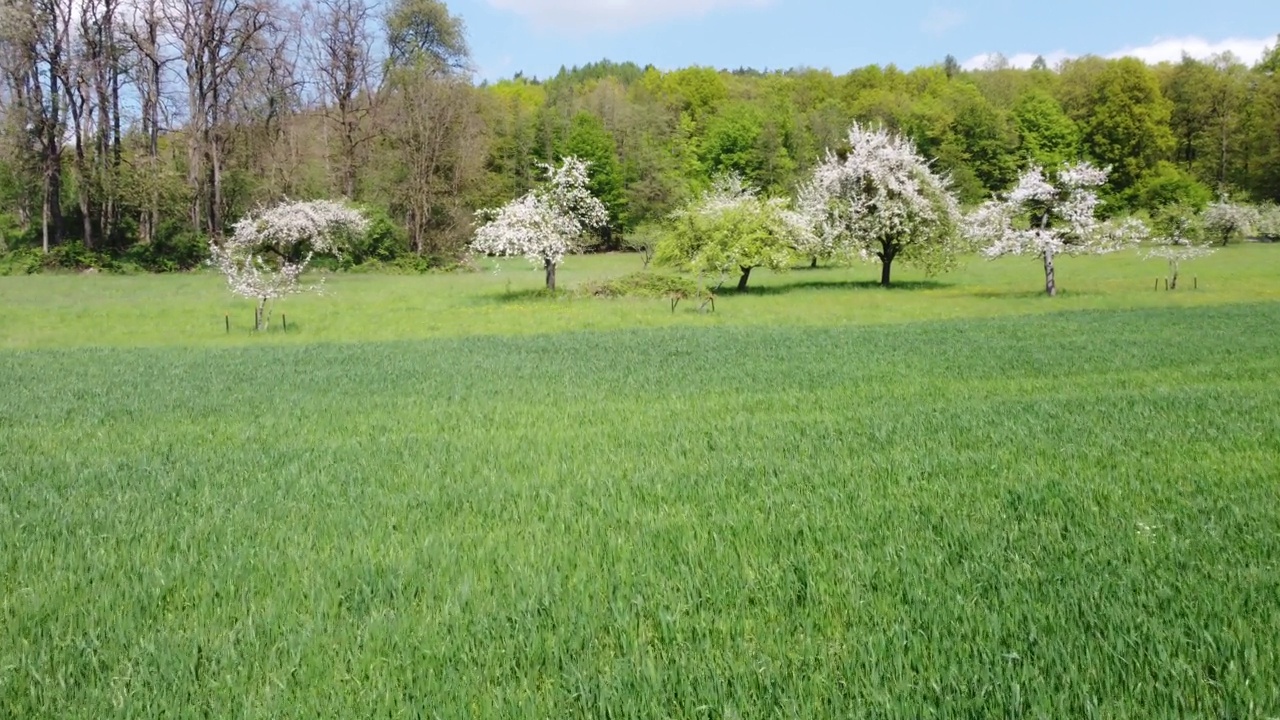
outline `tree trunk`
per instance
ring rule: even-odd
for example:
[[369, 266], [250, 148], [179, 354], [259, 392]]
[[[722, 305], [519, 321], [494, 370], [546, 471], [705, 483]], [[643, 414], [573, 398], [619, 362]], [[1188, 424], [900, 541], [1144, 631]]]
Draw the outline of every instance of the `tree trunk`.
[[882, 249], [877, 255], [881, 261], [882, 266], [880, 286], [886, 288], [890, 287], [891, 279], [891, 271], [892, 263], [901, 247], [893, 243], [882, 242]]
[[1044, 265], [1046, 281], [1046, 292], [1049, 297], [1055, 297], [1057, 293], [1054, 260], [1054, 254], [1050, 251], [1044, 252]]
[[[1046, 250], [1043, 256], [1046, 280], [1046, 292], [1049, 297], [1055, 297], [1057, 293], [1053, 251]], [[1046, 230], [1048, 225], [1050, 216], [1047, 210], [1042, 217], [1040, 226], [1043, 233]]]
[[752, 271], [751, 267], [744, 266], [740, 268], [741, 270], [741, 275], [738, 282], [737, 288], [738, 292], [745, 292], [747, 289], [750, 276]]
[[1179, 269], [1177, 262], [1171, 262], [1171, 273], [1170, 290], [1176, 290], [1177, 286]]
[[810, 269], [818, 269], [818, 258], [815, 254], [811, 259]]
[[92, 250], [95, 246], [93, 228], [89, 180], [89, 165], [81, 135], [80, 113], [74, 113], [74, 125], [76, 136], [74, 145], [77, 193], [78, 206], [82, 217], [82, 243], [85, 248]]
[[546, 289], [552, 291], [556, 291], [556, 264], [549, 260], [545, 260], [544, 263], [546, 282]]

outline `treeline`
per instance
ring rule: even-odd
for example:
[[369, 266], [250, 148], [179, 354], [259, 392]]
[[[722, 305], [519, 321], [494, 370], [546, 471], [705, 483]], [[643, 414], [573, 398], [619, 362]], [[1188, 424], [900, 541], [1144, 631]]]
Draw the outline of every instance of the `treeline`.
[[1172, 202], [1201, 206], [1220, 195], [1257, 202], [1280, 199], [1280, 49], [1250, 68], [1229, 55], [1151, 67], [1132, 59], [1079, 58], [1055, 68], [1011, 69], [997, 62], [980, 71], [963, 71], [953, 59], [910, 71], [874, 66], [839, 75], [812, 69], [766, 72], [695, 67], [667, 72], [630, 63], [601, 62], [541, 80], [519, 76], [491, 84], [473, 83], [462, 21], [436, 0], [320, 0], [303, 8], [282, 0], [3, 0], [0, 16], [0, 251], [21, 252], [32, 267], [116, 261], [158, 270], [194, 267], [239, 216], [279, 199], [348, 198], [364, 207], [374, 228], [345, 261], [398, 263], [417, 268], [453, 263], [464, 253], [476, 209], [500, 204], [534, 186], [542, 163], [570, 154], [590, 160], [592, 189], [610, 211], [601, 246], [617, 247], [625, 236], [663, 218], [729, 170], [768, 192], [787, 195], [829, 148], [839, 150], [852, 120], [882, 124], [907, 136], [952, 179], [964, 203], [975, 203], [1006, 188], [1026, 165], [1084, 158], [1114, 168], [1106, 192], [1110, 212], [1152, 210]]

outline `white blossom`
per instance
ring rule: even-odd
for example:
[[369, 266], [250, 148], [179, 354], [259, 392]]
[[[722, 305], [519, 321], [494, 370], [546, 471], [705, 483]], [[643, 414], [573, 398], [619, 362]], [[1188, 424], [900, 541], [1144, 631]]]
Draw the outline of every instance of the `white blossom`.
[[1189, 214], [1168, 216], [1164, 223], [1167, 231], [1153, 239], [1153, 244], [1144, 255], [1148, 259], [1158, 259], [1167, 261], [1169, 266], [1170, 288], [1176, 290], [1178, 282], [1181, 263], [1213, 254], [1215, 249], [1199, 239], [1201, 228], [1197, 227], [1196, 218]]
[[807, 244], [799, 250], [813, 256], [845, 256], [883, 263], [882, 283], [888, 284], [890, 263], [898, 257], [921, 265], [931, 272], [949, 268], [963, 249], [960, 235], [955, 231], [959, 215], [958, 204], [947, 179], [933, 172], [928, 162], [919, 154], [911, 141], [883, 128], [870, 129], [854, 124], [849, 131], [847, 155], [829, 151], [798, 192], [798, 204], [810, 227]]
[[1259, 213], [1252, 207], [1229, 202], [1224, 196], [1219, 202], [1211, 204], [1204, 212], [1203, 221], [1206, 232], [1226, 246], [1230, 241], [1245, 237], [1254, 230], [1259, 220]]
[[268, 321], [267, 308], [268, 301], [289, 295], [314, 290], [319, 286], [303, 286], [300, 279], [317, 253], [339, 255], [343, 241], [351, 235], [367, 232], [368, 222], [360, 212], [336, 202], [323, 200], [304, 202], [288, 202], [251, 214], [236, 223], [231, 234], [220, 242], [210, 242], [211, 261], [226, 277], [230, 290], [236, 295], [258, 301], [257, 329], [265, 329]]
[[1254, 229], [1258, 236], [1273, 242], [1280, 239], [1280, 206], [1268, 203], [1260, 207], [1257, 212], [1257, 221]]
[[1056, 295], [1054, 257], [1063, 254], [1101, 254], [1113, 252], [1132, 245], [1146, 237], [1146, 227], [1134, 219], [1105, 224], [1096, 217], [1101, 202], [1095, 189], [1106, 183], [1109, 171], [1082, 162], [1061, 166], [1053, 179], [1047, 176], [1042, 168], [1034, 165], [1022, 174], [1014, 188], [1004, 197], [988, 201], [969, 214], [965, 221], [965, 233], [982, 247], [981, 253], [990, 259], [1008, 255], [1029, 255], [1041, 258], [1045, 264], [1047, 294]]
[[554, 289], [555, 267], [561, 263], [565, 255], [578, 250], [581, 238], [587, 230], [605, 226], [608, 221], [607, 208], [588, 190], [588, 163], [574, 157], [566, 157], [559, 167], [543, 164], [548, 179], [543, 186], [499, 208], [479, 211], [478, 216], [488, 221], [476, 230], [470, 249], [477, 253], [506, 257], [525, 257], [532, 263], [547, 269], [547, 288]]

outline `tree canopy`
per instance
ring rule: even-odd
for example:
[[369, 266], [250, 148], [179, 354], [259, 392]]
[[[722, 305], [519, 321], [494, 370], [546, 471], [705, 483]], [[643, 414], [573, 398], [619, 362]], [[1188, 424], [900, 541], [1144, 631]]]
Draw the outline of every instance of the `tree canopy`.
[[980, 70], [966, 70], [953, 58], [913, 69], [874, 65], [839, 74], [810, 68], [771, 70], [689, 67], [666, 71], [638, 62], [600, 61], [538, 79], [519, 73], [495, 82], [475, 82], [465, 23], [441, 0], [319, 0], [307, 14], [282, 14], [270, 0], [217, 4], [206, 18], [188, 5], [88, 3], [78, 15], [66, 15], [64, 4], [12, 0], [0, 31], [0, 232], [8, 249], [44, 251], [73, 242], [86, 250], [154, 269], [181, 267], [257, 207], [291, 198], [345, 197], [386, 217], [405, 238], [415, 266], [446, 265], [465, 257], [478, 209], [502, 204], [536, 186], [539, 166], [572, 154], [591, 161], [590, 188], [610, 213], [600, 246], [617, 249], [633, 229], [660, 221], [705, 191], [719, 173], [734, 172], [769, 196], [793, 196], [831, 152], [847, 152], [849, 125], [881, 126], [911, 141], [967, 206], [1006, 191], [1026, 168], [1084, 160], [1113, 170], [1102, 194], [1111, 215], [1228, 195], [1240, 203], [1280, 202], [1280, 80], [1274, 48], [1253, 68], [1228, 55], [1149, 65], [1136, 60], [1087, 57], [1020, 70], [997, 58]]

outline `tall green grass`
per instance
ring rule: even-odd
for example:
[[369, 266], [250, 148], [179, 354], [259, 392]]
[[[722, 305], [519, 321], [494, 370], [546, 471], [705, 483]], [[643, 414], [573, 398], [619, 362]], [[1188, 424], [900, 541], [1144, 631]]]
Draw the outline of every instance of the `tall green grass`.
[[715, 327], [305, 346], [7, 351], [0, 356], [0, 717], [761, 717], [1273, 717], [1280, 714], [1280, 334], [1280, 303], [828, 328]]

